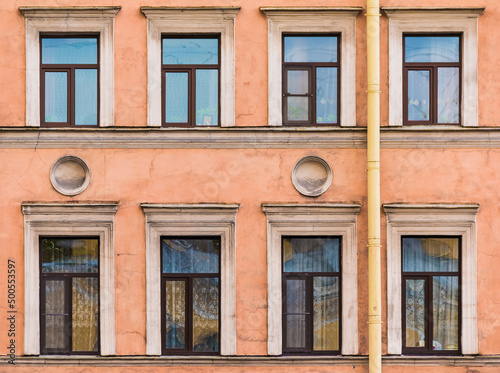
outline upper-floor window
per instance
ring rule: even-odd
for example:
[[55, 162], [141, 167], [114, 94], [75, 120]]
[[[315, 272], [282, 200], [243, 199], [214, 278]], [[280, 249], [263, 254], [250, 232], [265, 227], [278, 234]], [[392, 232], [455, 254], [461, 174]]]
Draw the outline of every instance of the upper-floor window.
[[73, 36], [41, 36], [41, 47], [41, 124], [47, 126], [95, 126], [99, 124], [98, 110], [99, 104], [99, 41], [98, 36], [86, 36], [77, 35]]
[[340, 333], [341, 321], [340, 306], [341, 302], [340, 269], [340, 237], [320, 236], [303, 237], [297, 236], [293, 237], [282, 237], [282, 245], [283, 277], [282, 281], [283, 307], [283, 353], [340, 353]]
[[403, 341], [403, 353], [424, 354], [447, 354], [460, 353], [460, 319], [461, 301], [460, 293], [461, 273], [460, 264], [461, 260], [460, 237], [415, 237], [407, 236], [402, 238], [402, 268], [404, 316]]
[[461, 86], [461, 35], [404, 35], [404, 59], [403, 70], [404, 114], [405, 124], [460, 124]]
[[162, 237], [161, 243], [162, 257], [162, 336], [162, 354], [218, 354], [220, 350], [219, 332], [220, 328], [220, 248], [220, 237]]
[[40, 237], [40, 320], [41, 354], [99, 354], [99, 238], [72, 238]]
[[162, 80], [163, 124], [167, 126], [214, 126], [219, 125], [219, 97], [220, 87], [219, 83], [220, 61], [220, 36], [192, 36], [188, 37], [170, 36], [164, 36], [162, 42]]
[[325, 35], [284, 35], [283, 40], [283, 123], [289, 125], [330, 125], [339, 123], [339, 71], [340, 67], [339, 60], [339, 36]]

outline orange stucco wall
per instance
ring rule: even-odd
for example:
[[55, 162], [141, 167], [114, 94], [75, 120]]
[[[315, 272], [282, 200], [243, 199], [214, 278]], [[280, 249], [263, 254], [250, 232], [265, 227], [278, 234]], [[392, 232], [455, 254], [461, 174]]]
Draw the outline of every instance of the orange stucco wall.
[[[237, 355], [267, 355], [267, 306], [266, 219], [261, 207], [262, 202], [301, 203], [332, 202], [360, 202], [362, 206], [358, 221], [359, 345], [362, 356], [368, 353], [367, 305], [366, 194], [366, 151], [361, 149], [88, 149], [0, 149], [0, 268], [0, 355], [8, 354], [6, 269], [8, 258], [16, 261], [17, 303], [16, 353], [23, 355], [24, 265], [24, 226], [21, 205], [22, 201], [119, 201], [119, 208], [115, 220], [115, 276], [116, 346], [118, 355], [146, 355], [146, 334], [145, 221], [139, 203], [239, 203], [236, 237], [237, 245], [237, 278], [236, 282]], [[363, 0], [214, 0], [210, 1], [158, 0], [72, 0], [0, 0], [0, 100], [0, 127], [23, 127], [25, 123], [25, 32], [23, 15], [16, 9], [21, 6], [122, 6], [115, 20], [115, 121], [117, 126], [146, 126], [146, 20], [139, 10], [140, 6], [242, 6], [236, 20], [236, 126], [267, 126], [267, 21], [259, 6], [366, 6]], [[500, 260], [497, 233], [500, 220], [498, 189], [500, 182], [500, 149], [382, 149], [381, 203], [432, 203], [479, 203], [481, 207], [478, 216], [478, 303], [479, 351], [481, 355], [500, 355], [500, 295], [496, 285], [500, 280]], [[418, 6], [487, 6], [479, 22], [479, 122], [481, 126], [500, 126], [496, 109], [500, 96], [499, 74], [500, 52], [496, 45], [500, 35], [500, 8], [497, 0], [418, 0]], [[330, 163], [334, 174], [332, 187], [317, 199], [301, 196], [293, 187], [290, 176], [294, 165], [302, 156], [316, 154]], [[50, 167], [61, 155], [72, 154], [85, 160], [92, 172], [92, 182], [85, 192], [75, 197], [64, 197], [53, 189], [48, 178]], [[366, 58], [365, 17], [360, 15], [356, 23], [357, 55], [356, 89], [357, 95], [357, 125], [366, 126]], [[282, 372], [332, 372], [332, 367], [319, 366], [255, 367], [172, 367], [170, 372]], [[388, 63], [387, 18], [381, 16], [381, 125], [388, 125]], [[98, 367], [39, 367], [17, 367], [18, 372], [71, 372], [98, 371]], [[105, 367], [106, 372], [158, 372], [160, 367]], [[382, 259], [383, 299], [385, 299], [386, 260], [384, 216], [382, 216]], [[458, 367], [425, 367], [425, 372], [475, 372], [477, 368]], [[424, 368], [387, 366], [383, 372], [419, 372]], [[367, 366], [334, 367], [337, 372], [368, 372]], [[380, 6], [408, 6], [408, 1], [384, 0]], [[477, 372], [487, 373], [499, 372], [499, 367], [481, 368]], [[0, 367], [0, 372], [10, 371], [6, 364]], [[386, 327], [384, 323], [383, 340], [385, 353]], [[383, 301], [383, 319], [386, 320], [386, 305]]]

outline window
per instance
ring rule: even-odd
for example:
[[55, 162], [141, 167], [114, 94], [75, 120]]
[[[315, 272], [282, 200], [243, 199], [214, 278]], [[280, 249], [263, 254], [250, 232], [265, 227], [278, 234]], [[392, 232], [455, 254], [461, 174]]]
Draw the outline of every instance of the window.
[[169, 126], [215, 126], [219, 124], [219, 93], [220, 47], [219, 36], [198, 36], [192, 37], [164, 36], [162, 42], [162, 83], [163, 105], [163, 124]]
[[[235, 56], [234, 40], [235, 18], [240, 8], [236, 7], [179, 8], [159, 7], [141, 7], [141, 11], [147, 17], [148, 62], [148, 126], [212, 126], [230, 127], [235, 125]], [[185, 54], [180, 51], [184, 46], [190, 51]]]
[[401, 204], [385, 204], [384, 208], [387, 218], [387, 284], [388, 354], [428, 354], [441, 355], [478, 354], [477, 304], [477, 262], [476, 215], [480, 205], [440, 204], [412, 205]]
[[104, 127], [114, 125], [114, 42], [113, 34], [114, 18], [121, 8], [115, 6], [104, 7], [23, 7], [19, 8], [26, 20], [26, 125], [37, 127], [41, 125], [54, 127], [63, 125], [72, 126], [90, 125]]
[[99, 55], [98, 36], [92, 36], [78, 35], [72, 36], [67, 35], [58, 37], [48, 36], [41, 36], [41, 126], [92, 126], [98, 125], [98, 115]]
[[416, 354], [438, 354], [442, 353], [451, 354], [460, 352], [460, 311], [461, 307], [460, 290], [460, 237], [419, 237], [403, 236], [402, 241], [402, 268], [404, 316], [403, 341], [403, 353]]
[[294, 8], [263, 7], [259, 9], [268, 17], [268, 126], [299, 125], [327, 125], [356, 126], [356, 19], [362, 7], [320, 7]]
[[468, 126], [478, 126], [478, 40], [477, 33], [479, 16], [485, 8], [434, 8], [382, 7], [389, 20], [389, 126], [399, 126], [413, 124], [430, 125], [443, 124]]
[[339, 67], [339, 42], [337, 36], [318, 35], [314, 36], [308, 35], [288, 35], [283, 37], [283, 123], [291, 125], [308, 125], [339, 124], [338, 111], [339, 105], [338, 98], [339, 87], [338, 83]]
[[283, 353], [340, 353], [340, 307], [341, 301], [340, 290], [340, 252], [341, 238], [326, 236], [312, 236], [308, 237], [292, 236], [282, 237], [283, 305]]
[[460, 118], [461, 36], [459, 35], [425, 35], [420, 36], [414, 35], [404, 35], [404, 100], [405, 104], [404, 109], [405, 124], [460, 124]]
[[354, 355], [358, 354], [357, 248], [357, 215], [361, 206], [356, 204], [315, 204], [307, 205], [263, 204], [263, 210], [267, 217], [268, 309], [268, 355], [297, 354], [331, 354]]
[[161, 243], [162, 255], [162, 326], [163, 354], [218, 354], [220, 350], [219, 332], [220, 326], [219, 312], [220, 286], [220, 237], [209, 238], [197, 237], [162, 237]]
[[99, 238], [72, 238], [40, 237], [40, 318], [41, 354], [99, 354]]
[[157, 204], [143, 203], [142, 207], [146, 218], [146, 348], [146, 355], [183, 354], [210, 355], [236, 355], [236, 291], [235, 228], [238, 205], [222, 204], [191, 205]]
[[113, 237], [114, 216], [118, 207], [116, 203], [39, 203], [23, 202], [22, 207], [25, 224], [25, 238], [24, 242], [25, 264], [24, 355], [55, 354], [99, 354], [103, 356], [116, 355], [115, 338], [114, 258]]

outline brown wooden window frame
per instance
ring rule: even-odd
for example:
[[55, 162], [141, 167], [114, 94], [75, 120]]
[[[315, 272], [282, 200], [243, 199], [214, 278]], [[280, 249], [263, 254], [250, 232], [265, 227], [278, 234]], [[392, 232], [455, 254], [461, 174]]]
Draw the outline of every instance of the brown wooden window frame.
[[[208, 239], [213, 240], [217, 239], [221, 245], [221, 236], [160, 236], [160, 260], [161, 282], [161, 344], [162, 355], [213, 355], [217, 356], [221, 354], [220, 350], [221, 322], [221, 251], [219, 254], [219, 273], [163, 273], [163, 260], [162, 243], [164, 239], [174, 240], [185, 239], [194, 239], [199, 240]], [[219, 284], [218, 291], [219, 297], [218, 306], [218, 323], [219, 351], [213, 352], [206, 351], [198, 352], [193, 350], [193, 278], [217, 278]], [[185, 307], [185, 320], [186, 324], [185, 343], [186, 348], [166, 348], [166, 322], [165, 318], [166, 312], [166, 292], [165, 287], [166, 281], [182, 281], [186, 284], [185, 289]]]
[[[40, 35], [40, 117], [40, 127], [66, 127], [89, 128], [99, 127], [100, 119], [100, 39], [99, 34], [93, 33], [44, 33]], [[42, 40], [49, 38], [57, 39], [76, 38], [83, 38], [96, 39], [97, 43], [97, 64], [42, 64]], [[95, 125], [75, 125], [75, 69], [88, 69], [97, 70], [97, 121]], [[45, 72], [67, 72], [67, 122], [45, 122]]]
[[[335, 33], [282, 33], [282, 116], [283, 126], [339, 126], [341, 122], [341, 78], [341, 34]], [[311, 37], [319, 36], [326, 37], [337, 37], [337, 62], [285, 62], [285, 37], [296, 37], [298, 36]], [[317, 123], [316, 108], [316, 68], [326, 67], [337, 68], [337, 123]], [[309, 97], [309, 117], [307, 121], [288, 121], [287, 108], [287, 97]], [[300, 95], [298, 94], [288, 94], [288, 86], [287, 71], [309, 71], [309, 93]]]
[[[342, 237], [333, 235], [309, 235], [305, 236], [295, 235], [283, 235], [281, 238], [281, 258], [282, 286], [282, 355], [340, 355], [342, 343], [342, 281]], [[314, 277], [330, 277], [338, 279], [339, 293], [339, 350], [313, 350], [314, 343], [313, 294], [313, 283]], [[339, 243], [339, 272], [284, 272], [284, 266], [283, 243], [285, 239], [294, 239], [292, 238], [315, 239], [338, 239]], [[303, 314], [301, 313], [287, 313], [287, 293], [286, 284], [288, 279], [301, 279], [306, 281], [306, 311], [303, 313], [306, 317], [306, 344], [305, 348], [292, 348], [286, 347], [287, 335], [287, 315], [292, 314]]]
[[[403, 58], [402, 62], [403, 68], [403, 125], [461, 125], [462, 121], [462, 91], [463, 53], [463, 35], [459, 33], [403, 33]], [[431, 36], [444, 37], [459, 37], [459, 62], [454, 63], [450, 62], [406, 62], [406, 37], [433, 37]], [[458, 123], [438, 123], [438, 68], [459, 68], [459, 118]], [[408, 72], [417, 70], [429, 71], [429, 121], [412, 121], [408, 119], [409, 112], [408, 105]]]
[[[401, 309], [402, 315], [402, 353], [409, 355], [461, 355], [462, 316], [462, 236], [422, 235], [405, 235], [401, 237], [401, 285], [402, 305]], [[433, 277], [439, 277], [441, 276], [458, 277], [459, 290], [458, 325], [458, 350], [433, 350], [433, 310], [432, 306], [433, 296]], [[408, 238], [439, 238], [458, 239], [459, 251], [458, 268], [458, 272], [416, 272], [404, 271], [403, 264], [403, 240]], [[422, 347], [406, 347], [406, 280], [425, 280], [425, 340], [426, 346]]]
[[[213, 127], [220, 126], [221, 121], [220, 117], [221, 111], [221, 34], [163, 34], [161, 38], [161, 75], [162, 125], [164, 127]], [[218, 64], [163, 64], [163, 39], [218, 39]], [[218, 70], [218, 122], [209, 126], [203, 125], [196, 125], [196, 70], [214, 70]], [[186, 123], [170, 122], [166, 122], [166, 82], [165, 75], [170, 72], [177, 73], [188, 73], [188, 119]]]
[[[100, 244], [100, 238], [97, 236], [39, 236], [39, 257], [40, 279], [40, 288], [39, 292], [40, 304], [40, 353], [43, 355], [100, 355], [100, 323], [101, 319], [100, 314], [100, 262], [99, 253], [101, 249]], [[98, 325], [97, 342], [98, 346], [97, 351], [73, 351], [72, 346], [72, 297], [71, 286], [73, 278], [97, 278], [98, 284], [98, 310], [99, 314], [98, 321]], [[98, 255], [97, 272], [93, 273], [42, 273], [42, 267], [43, 263], [42, 256], [42, 242], [45, 238], [53, 240], [62, 239], [94, 239], [98, 241], [98, 246], [99, 250]], [[65, 316], [66, 333], [69, 333], [69, 344], [67, 349], [46, 349], [45, 331], [46, 329], [45, 316], [47, 315], [46, 311], [45, 284], [47, 280], [54, 280], [65, 281], [65, 310], [64, 314], [59, 316]]]

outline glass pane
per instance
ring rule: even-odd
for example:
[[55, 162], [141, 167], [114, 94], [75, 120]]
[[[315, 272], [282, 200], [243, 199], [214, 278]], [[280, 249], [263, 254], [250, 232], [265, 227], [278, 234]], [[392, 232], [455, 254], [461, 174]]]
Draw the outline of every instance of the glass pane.
[[337, 123], [337, 95], [338, 91], [337, 80], [337, 68], [316, 68], [316, 123]]
[[309, 97], [287, 97], [287, 121], [309, 121]]
[[425, 347], [425, 280], [406, 280], [406, 343], [405, 347]]
[[65, 307], [65, 280], [45, 280], [45, 314], [66, 314]]
[[67, 316], [45, 316], [45, 349], [52, 349], [69, 350], [69, 332], [67, 329], [68, 326], [65, 321]]
[[284, 48], [285, 54], [284, 58], [285, 62], [337, 62], [337, 37], [333, 36], [286, 36], [284, 39]]
[[425, 70], [412, 70], [408, 72], [408, 120], [413, 121], [428, 121], [430, 117], [429, 101], [430, 93], [430, 72]]
[[78, 239], [64, 238], [58, 239], [44, 238], [42, 241], [42, 273], [98, 273], [98, 258], [99, 244], [97, 239]]
[[97, 64], [97, 38], [42, 38], [42, 64]]
[[98, 87], [97, 69], [75, 69], [75, 125], [97, 125], [97, 101]]
[[459, 68], [438, 68], [438, 123], [459, 123]]
[[163, 263], [163, 273], [219, 273], [220, 238], [206, 239], [162, 239]]
[[306, 281], [301, 279], [286, 279], [286, 299], [287, 301], [285, 313], [306, 313]]
[[305, 348], [306, 342], [306, 315], [286, 315], [286, 348]]
[[193, 351], [200, 352], [215, 352], [219, 351], [219, 278], [193, 278]]
[[339, 279], [336, 277], [314, 277], [313, 284], [313, 350], [339, 350], [340, 300], [340, 294]]
[[339, 272], [340, 264], [340, 239], [333, 237], [320, 237], [291, 237], [283, 238], [283, 272]]
[[186, 296], [185, 281], [166, 281], [165, 286], [165, 303], [166, 311], [165, 320], [166, 342], [165, 346], [167, 349], [172, 348], [185, 348], [186, 324], [185, 316], [186, 304]]
[[460, 38], [457, 36], [405, 36], [405, 62], [429, 62], [433, 63], [446, 62], [459, 62], [460, 57], [459, 52]]
[[459, 238], [409, 238], [405, 237], [403, 240], [403, 271], [410, 272], [458, 272], [459, 266]]
[[218, 64], [218, 39], [214, 38], [192, 39], [182, 38], [178, 39], [174, 38], [165, 38], [163, 41], [163, 64], [171, 64], [175, 65], [182, 64]]
[[433, 279], [433, 343], [433, 350], [458, 350], [459, 344], [459, 280], [457, 276], [435, 276]]
[[45, 72], [45, 122], [58, 123], [64, 123], [68, 121], [67, 102], [68, 89], [67, 72]]
[[187, 71], [182, 73], [165, 73], [165, 105], [166, 123], [188, 123], [188, 75]]
[[309, 70], [287, 70], [287, 94], [293, 94], [304, 95], [309, 93]]
[[196, 125], [210, 125], [214, 126], [218, 125], [218, 70], [214, 69], [209, 70], [207, 69], [198, 69], [196, 72]]
[[95, 277], [74, 277], [72, 280], [72, 351], [98, 351], [99, 321], [99, 305], [98, 307], [99, 294], [98, 279]]

